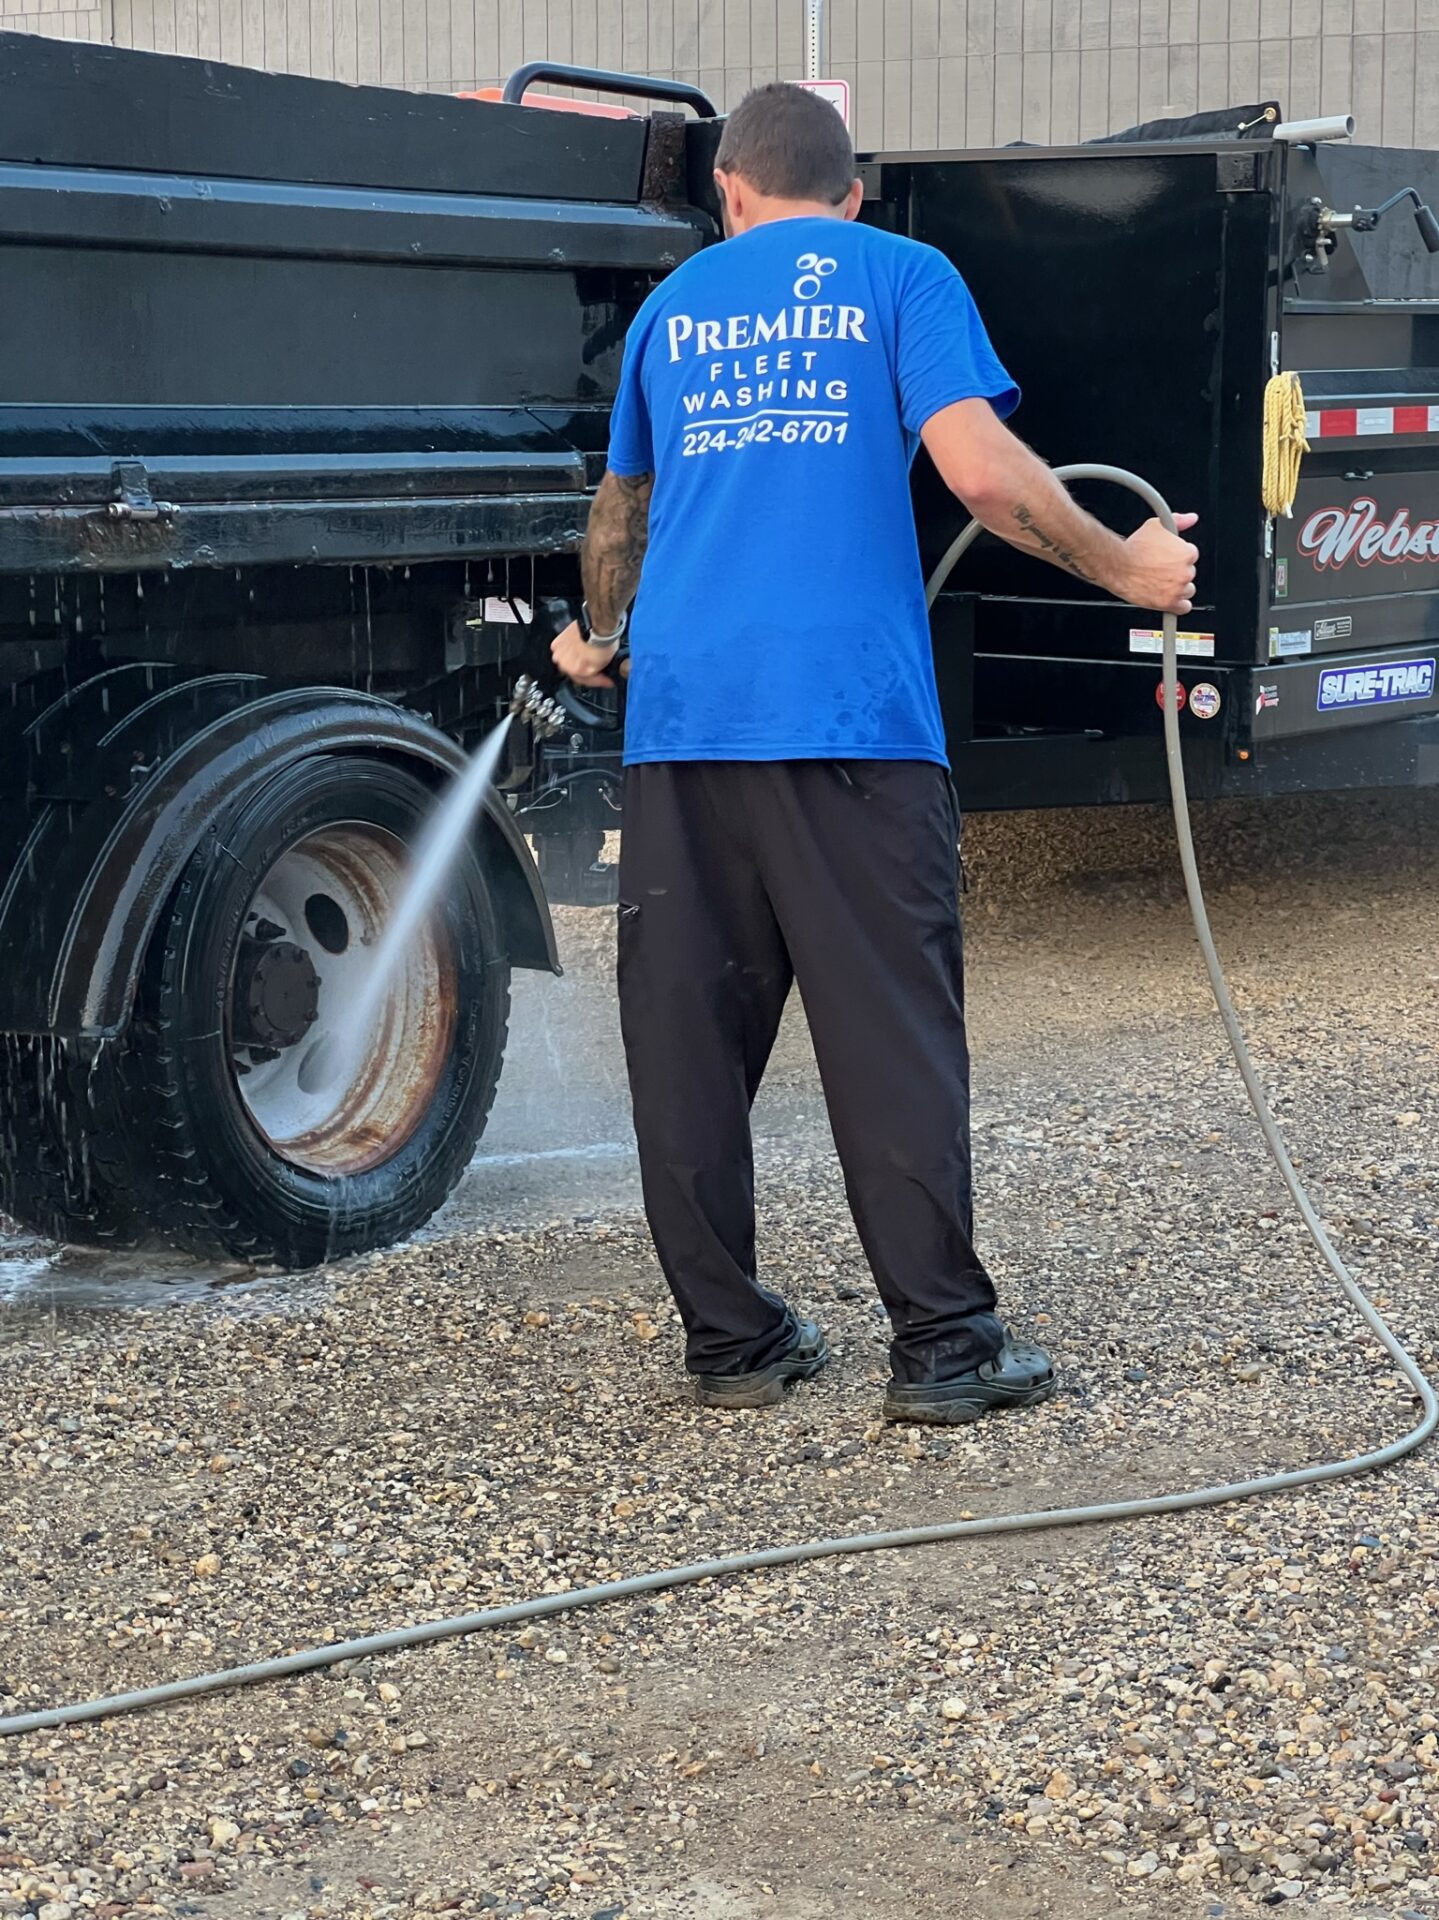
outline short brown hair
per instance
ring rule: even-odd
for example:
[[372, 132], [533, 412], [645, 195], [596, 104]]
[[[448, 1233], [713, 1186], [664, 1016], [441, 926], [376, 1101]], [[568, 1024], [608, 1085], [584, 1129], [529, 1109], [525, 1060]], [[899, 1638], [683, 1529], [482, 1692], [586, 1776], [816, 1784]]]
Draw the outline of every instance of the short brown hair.
[[788, 82], [773, 82], [752, 90], [726, 121], [715, 163], [718, 170], [739, 175], [764, 197], [840, 204], [848, 193], [856, 175], [855, 155], [848, 131], [837, 109], [816, 93]]

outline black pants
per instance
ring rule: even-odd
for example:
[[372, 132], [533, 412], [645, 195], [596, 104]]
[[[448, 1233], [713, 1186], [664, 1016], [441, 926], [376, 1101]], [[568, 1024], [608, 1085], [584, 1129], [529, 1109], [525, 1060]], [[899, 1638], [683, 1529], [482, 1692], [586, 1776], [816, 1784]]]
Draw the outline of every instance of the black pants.
[[687, 1365], [692, 1372], [741, 1372], [765, 1365], [785, 1350], [797, 1324], [784, 1302], [756, 1279], [751, 1110], [793, 980], [799, 982], [855, 1223], [893, 1326], [893, 1373], [905, 1382], [947, 1376], [986, 1360], [1002, 1343], [993, 1286], [973, 1247], [968, 1073], [957, 877], [958, 810], [944, 770], [921, 762], [663, 763], [630, 768], [626, 781], [620, 873], [619, 974], [621, 1012], [647, 1214], [662, 1266], [687, 1329]]

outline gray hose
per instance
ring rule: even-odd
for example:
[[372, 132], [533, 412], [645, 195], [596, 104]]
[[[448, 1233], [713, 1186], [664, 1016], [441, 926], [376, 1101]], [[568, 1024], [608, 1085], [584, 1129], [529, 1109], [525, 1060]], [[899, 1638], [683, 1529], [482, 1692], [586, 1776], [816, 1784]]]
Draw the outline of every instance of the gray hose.
[[[1098, 1522], [1114, 1522], [1193, 1510], [1334, 1480], [1391, 1465], [1418, 1448], [1439, 1425], [1439, 1403], [1428, 1380], [1363, 1292], [1340, 1258], [1292, 1165], [1250, 1057], [1215, 947], [1195, 861], [1178, 725], [1176, 619], [1170, 614], [1163, 622], [1164, 729], [1170, 786], [1180, 857], [1195, 930], [1224, 1027], [1269, 1151], [1321, 1257], [1358, 1313], [1414, 1389], [1424, 1412], [1410, 1433], [1384, 1447], [1348, 1458], [1208, 1488], [1093, 1505], [1011, 1514], [782, 1546], [714, 1559], [324, 1646], [113, 1696], [0, 1719], [0, 1737], [75, 1724], [380, 1654], [713, 1579], [825, 1558]], [[1113, 481], [1137, 494], [1172, 532], [1175, 523], [1168, 505], [1151, 485], [1120, 469], [1097, 465], [1057, 468], [1059, 478]], [[949, 548], [927, 584], [931, 606], [953, 567], [982, 529], [972, 521]]]

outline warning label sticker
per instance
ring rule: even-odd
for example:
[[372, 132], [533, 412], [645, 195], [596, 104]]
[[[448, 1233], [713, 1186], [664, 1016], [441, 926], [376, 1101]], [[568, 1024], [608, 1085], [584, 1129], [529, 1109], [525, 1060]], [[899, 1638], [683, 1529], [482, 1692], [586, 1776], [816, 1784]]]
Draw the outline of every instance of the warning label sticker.
[[1284, 631], [1272, 627], [1269, 631], [1269, 656], [1270, 660], [1310, 655], [1313, 645], [1313, 633], [1311, 629]]
[[[1213, 658], [1215, 654], [1215, 636], [1211, 633], [1194, 633], [1178, 632], [1176, 650], [1178, 658]], [[1129, 634], [1129, 651], [1134, 654], [1163, 654], [1163, 630], [1130, 629]]]

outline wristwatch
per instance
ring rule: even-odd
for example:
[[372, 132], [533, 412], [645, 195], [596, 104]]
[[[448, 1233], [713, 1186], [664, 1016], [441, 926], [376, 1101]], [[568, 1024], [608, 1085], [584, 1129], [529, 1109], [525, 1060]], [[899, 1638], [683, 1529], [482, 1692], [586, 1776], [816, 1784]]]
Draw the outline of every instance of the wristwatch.
[[618, 626], [611, 634], [595, 634], [587, 601], [582, 601], [578, 622], [582, 637], [586, 643], [598, 649], [605, 649], [615, 646], [623, 639], [628, 627], [629, 615], [627, 610], [620, 614]]

